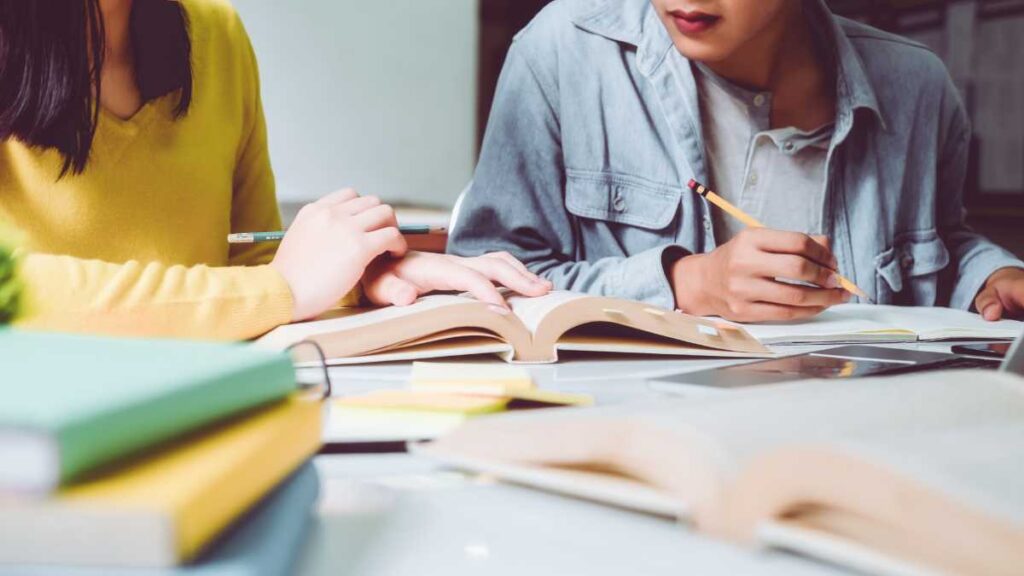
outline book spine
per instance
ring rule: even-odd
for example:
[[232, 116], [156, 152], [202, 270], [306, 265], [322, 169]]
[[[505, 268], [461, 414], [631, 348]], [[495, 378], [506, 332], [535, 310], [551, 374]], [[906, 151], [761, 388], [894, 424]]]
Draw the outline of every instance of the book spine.
[[100, 466], [177, 437], [200, 427], [285, 397], [296, 389], [295, 373], [289, 357], [284, 354], [268, 353], [262, 361], [231, 372], [212, 375], [190, 386], [184, 386], [165, 396], [152, 397], [135, 405], [98, 413], [63, 428], [58, 433], [57, 440], [60, 450], [62, 484]]
[[174, 512], [179, 560], [188, 561], [194, 558], [229, 525], [277, 486], [303, 463], [315, 454], [321, 445], [322, 417], [322, 404], [318, 401], [294, 397], [286, 401], [286, 406], [270, 408], [263, 416], [264, 422], [258, 422], [259, 414], [238, 433], [250, 434], [249, 429], [257, 430], [247, 443], [248, 449], [232, 457], [231, 466], [225, 466], [220, 475], [208, 482]]

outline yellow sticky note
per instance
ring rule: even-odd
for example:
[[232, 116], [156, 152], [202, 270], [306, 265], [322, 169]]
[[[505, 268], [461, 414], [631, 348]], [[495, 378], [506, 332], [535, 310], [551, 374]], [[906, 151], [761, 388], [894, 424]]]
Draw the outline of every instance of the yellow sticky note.
[[416, 362], [413, 366], [410, 386], [414, 390], [428, 390], [467, 394], [510, 395], [515, 392], [535, 389], [535, 385], [528, 371], [524, 367], [503, 364], [444, 363], [431, 362]]
[[337, 398], [335, 404], [343, 408], [355, 408], [400, 411], [441, 412], [469, 415], [497, 412], [505, 409], [508, 403], [508, 398], [409, 390], [382, 390], [361, 395]]

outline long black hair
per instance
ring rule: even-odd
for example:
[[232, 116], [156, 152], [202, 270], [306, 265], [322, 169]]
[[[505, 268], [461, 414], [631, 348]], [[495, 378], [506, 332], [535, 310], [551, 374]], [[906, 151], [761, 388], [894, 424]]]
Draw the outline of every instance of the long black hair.
[[[63, 158], [62, 177], [69, 172], [77, 174], [85, 170], [99, 118], [100, 82], [105, 46], [104, 23], [98, 0], [0, 0], [0, 141], [15, 138], [33, 147], [56, 150]], [[144, 103], [179, 90], [175, 118], [185, 115], [192, 101], [191, 45], [184, 8], [175, 0], [134, 0], [130, 24], [135, 64], [135, 79]]]

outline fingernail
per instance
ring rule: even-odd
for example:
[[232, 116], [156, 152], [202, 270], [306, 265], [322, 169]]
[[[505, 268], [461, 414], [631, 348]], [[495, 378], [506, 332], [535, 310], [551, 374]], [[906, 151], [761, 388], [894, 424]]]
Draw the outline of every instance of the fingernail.
[[837, 274], [830, 274], [825, 283], [825, 288], [832, 289], [838, 288], [840, 284]]
[[996, 308], [996, 304], [991, 304], [982, 310], [982, 315], [985, 319], [990, 320], [994, 319], [994, 309]]
[[504, 307], [493, 304], [489, 304], [488, 307], [491, 311], [503, 316], [508, 316], [511, 312], [507, 307]]

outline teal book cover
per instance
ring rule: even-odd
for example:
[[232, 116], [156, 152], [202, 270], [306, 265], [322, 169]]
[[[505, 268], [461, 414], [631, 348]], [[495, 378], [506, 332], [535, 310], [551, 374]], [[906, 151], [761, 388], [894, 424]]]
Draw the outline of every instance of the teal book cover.
[[0, 491], [46, 492], [97, 467], [240, 412], [283, 398], [296, 389], [295, 373], [288, 354], [263, 350], [246, 345], [166, 340], [120, 339], [0, 329], [0, 462]]
[[223, 535], [194, 563], [176, 568], [163, 570], [145, 570], [41, 566], [0, 566], [0, 576], [286, 576], [292, 573], [308, 532], [312, 512], [319, 494], [319, 477], [312, 463], [308, 462]]

